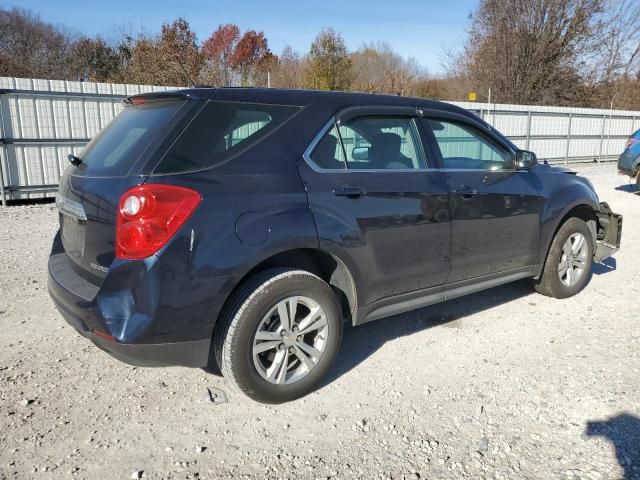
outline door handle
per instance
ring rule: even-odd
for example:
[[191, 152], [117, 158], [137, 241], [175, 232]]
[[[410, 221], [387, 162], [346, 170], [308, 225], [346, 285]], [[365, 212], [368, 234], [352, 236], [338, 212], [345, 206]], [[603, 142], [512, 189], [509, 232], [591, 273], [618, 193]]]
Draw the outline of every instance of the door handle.
[[456, 194], [461, 195], [463, 198], [468, 199], [478, 195], [479, 193], [477, 189], [474, 189], [466, 185], [463, 185], [453, 190], [453, 193]]
[[347, 186], [348, 187], [344, 187], [334, 188], [333, 191], [334, 195], [339, 196], [345, 196], [349, 198], [356, 198], [362, 196], [367, 192], [363, 188]]

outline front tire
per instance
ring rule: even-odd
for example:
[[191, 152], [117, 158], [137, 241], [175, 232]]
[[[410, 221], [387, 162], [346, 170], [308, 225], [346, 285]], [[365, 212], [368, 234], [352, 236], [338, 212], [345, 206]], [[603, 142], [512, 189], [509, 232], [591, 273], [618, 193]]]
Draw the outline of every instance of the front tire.
[[217, 323], [214, 335], [214, 354], [224, 377], [252, 399], [266, 403], [280, 403], [290, 401], [305, 395], [314, 389], [329, 370], [338, 352], [342, 335], [342, 318], [340, 306], [331, 287], [316, 275], [301, 270], [273, 269], [258, 274], [250, 279], [236, 291]]
[[560, 228], [556, 234], [549, 250], [541, 277], [534, 285], [536, 291], [544, 295], [560, 299], [570, 297], [580, 292], [591, 279], [594, 247], [592, 233], [588, 226], [583, 220], [574, 217], [567, 220]]

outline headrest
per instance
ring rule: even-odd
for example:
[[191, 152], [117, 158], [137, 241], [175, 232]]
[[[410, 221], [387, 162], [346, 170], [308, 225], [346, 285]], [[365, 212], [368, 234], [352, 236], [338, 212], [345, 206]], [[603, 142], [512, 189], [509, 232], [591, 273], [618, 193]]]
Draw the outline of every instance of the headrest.
[[316, 148], [314, 152], [314, 157], [318, 158], [320, 161], [325, 162], [331, 161], [335, 159], [337, 139], [334, 135], [328, 134], [318, 143]]
[[376, 134], [371, 141], [371, 146], [369, 150], [369, 160], [378, 168], [384, 168], [389, 162], [397, 161], [400, 155], [401, 147], [401, 137], [394, 133], [389, 133], [388, 132]]

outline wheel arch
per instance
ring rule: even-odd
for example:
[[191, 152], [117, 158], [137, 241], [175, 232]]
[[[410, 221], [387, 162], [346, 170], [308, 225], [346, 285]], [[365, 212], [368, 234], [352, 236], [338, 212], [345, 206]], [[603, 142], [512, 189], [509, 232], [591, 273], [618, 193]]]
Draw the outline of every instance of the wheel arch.
[[318, 248], [305, 247], [285, 250], [271, 255], [250, 268], [246, 273], [239, 278], [234, 287], [228, 296], [226, 304], [236, 290], [249, 278], [260, 272], [273, 268], [288, 268], [304, 270], [316, 275], [329, 284], [337, 295], [344, 317], [354, 322], [357, 309], [357, 293], [354, 278], [349, 268], [339, 257]]
[[640, 181], [640, 154], [638, 154], [638, 155], [635, 159], [632, 165], [632, 172], [633, 174], [631, 178], [637, 177], [636, 178], [639, 183]]
[[550, 233], [546, 237], [544, 245], [540, 253], [540, 259], [534, 278], [538, 279], [542, 273], [553, 240], [559, 230], [566, 221], [571, 218], [578, 218], [586, 222], [591, 231], [594, 247], [596, 242], [596, 224], [597, 220], [596, 213], [598, 210], [598, 204], [591, 199], [583, 198], [574, 201], [567, 206], [555, 217], [556, 221], [552, 224], [552, 228], [549, 229]]

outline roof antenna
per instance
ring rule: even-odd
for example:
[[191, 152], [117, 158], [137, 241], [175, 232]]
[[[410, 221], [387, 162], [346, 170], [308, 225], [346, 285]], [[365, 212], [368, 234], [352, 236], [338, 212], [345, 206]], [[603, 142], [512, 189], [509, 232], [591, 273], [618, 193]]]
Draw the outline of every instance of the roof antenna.
[[181, 68], [184, 74], [188, 79], [191, 84], [191, 88], [196, 88], [196, 85], [194, 81], [185, 68], [182, 62], [180, 61], [178, 52], [177, 54], [176, 52], [175, 59]]

